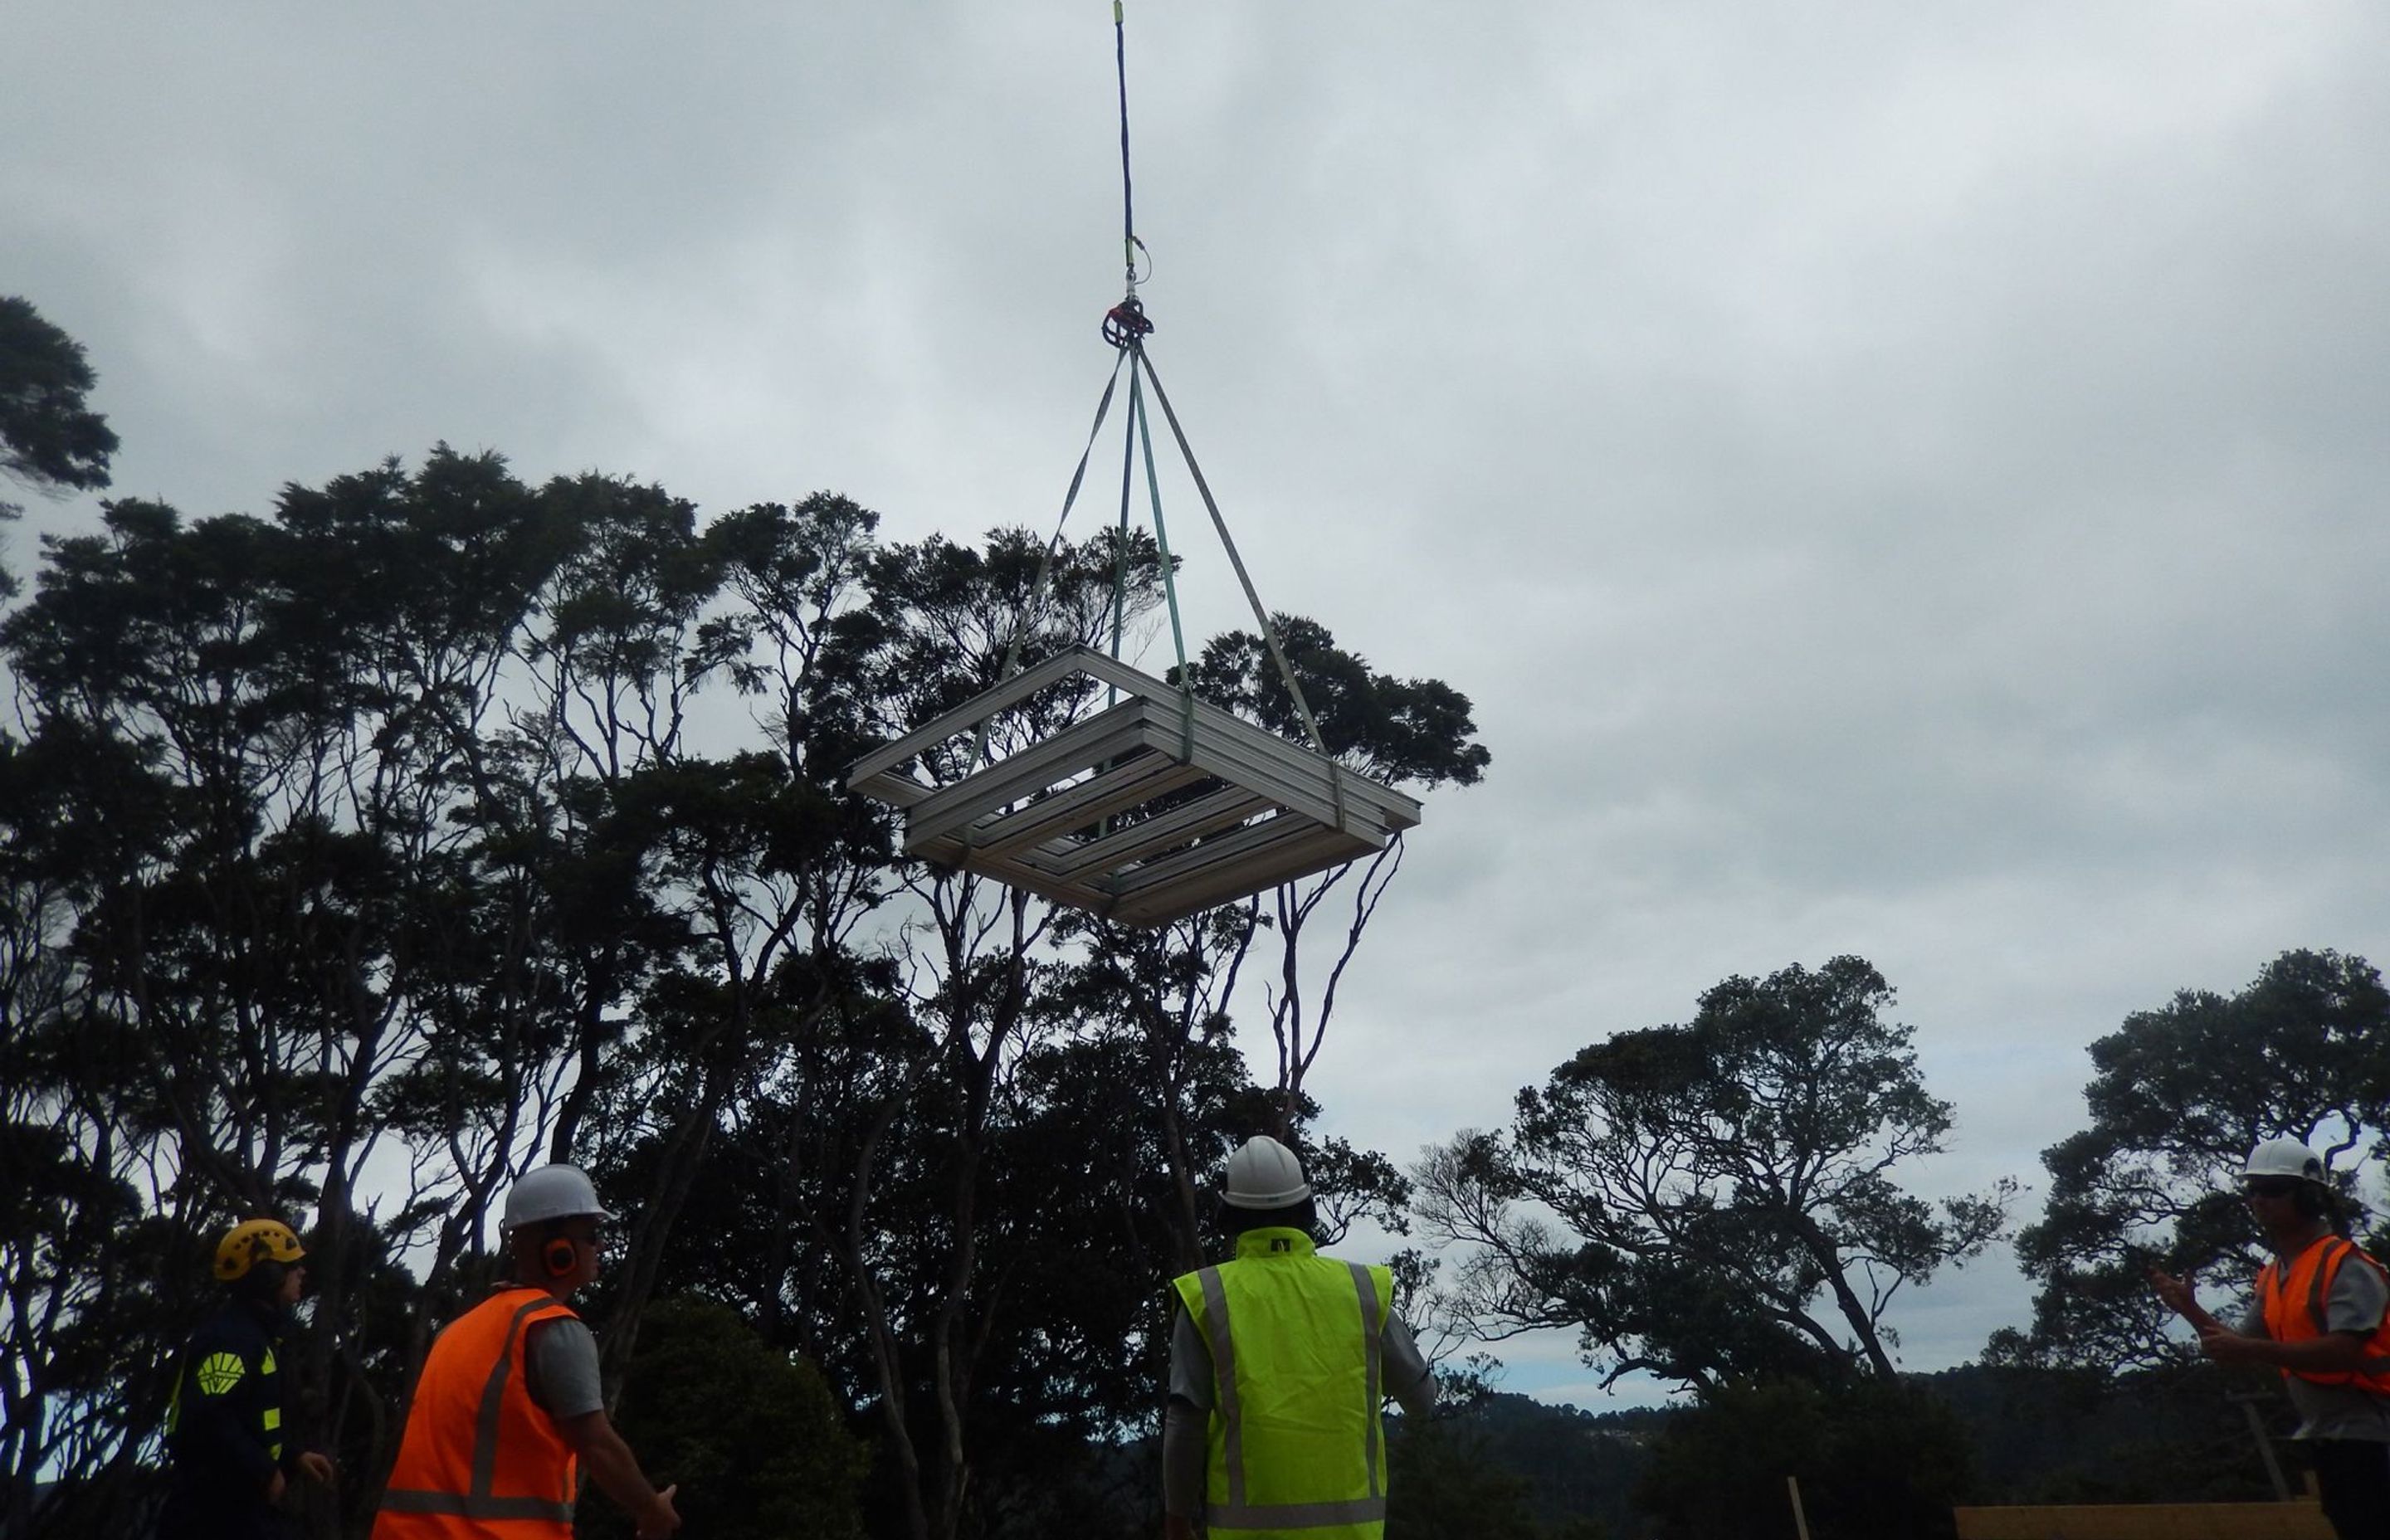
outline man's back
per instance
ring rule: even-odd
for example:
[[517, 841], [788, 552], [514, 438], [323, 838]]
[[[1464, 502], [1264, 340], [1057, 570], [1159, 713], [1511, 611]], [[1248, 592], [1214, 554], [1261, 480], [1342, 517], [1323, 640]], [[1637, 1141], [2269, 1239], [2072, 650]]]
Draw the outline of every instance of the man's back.
[[1177, 1297], [1204, 1344], [1211, 1368], [1207, 1508], [1214, 1531], [1262, 1532], [1382, 1524], [1386, 1484], [1379, 1407], [1382, 1392], [1382, 1341], [1393, 1305], [1389, 1270], [1318, 1256], [1309, 1237], [1297, 1229], [1272, 1227], [1250, 1231], [1239, 1238], [1238, 1259], [1175, 1279]]

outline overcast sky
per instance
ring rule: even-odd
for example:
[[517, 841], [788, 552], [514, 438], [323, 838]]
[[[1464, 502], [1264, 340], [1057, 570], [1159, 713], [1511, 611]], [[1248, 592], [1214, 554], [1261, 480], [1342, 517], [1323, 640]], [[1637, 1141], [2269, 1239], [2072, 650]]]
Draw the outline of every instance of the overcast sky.
[[[1128, 0], [1138, 231], [1152, 251], [1153, 355], [1268, 603], [1318, 619], [1384, 671], [1444, 678], [1471, 697], [1495, 766], [1482, 788], [1433, 796], [1314, 1078], [1333, 1131], [1395, 1154], [1506, 1117], [1513, 1091], [1608, 1032], [1680, 1020], [1719, 978], [1857, 952], [1898, 987], [1933, 1087], [1959, 1106], [1954, 1151], [1915, 1174], [1929, 1193], [2039, 1176], [2037, 1151], [2081, 1125], [2086, 1043], [2185, 986], [2236, 990], [2286, 947], [2333, 947], [2390, 962], [2390, 523], [2389, 6], [2317, 3], [1433, 6]], [[591, 468], [657, 481], [714, 511], [832, 488], [882, 512], [893, 538], [1050, 522], [1111, 359], [1096, 324], [1120, 289], [1111, 15], [1105, 4], [69, 5], [0, 6], [0, 280], [88, 347], [122, 449], [115, 488], [203, 514], [268, 510], [275, 491], [449, 443], [503, 451], [527, 479]], [[2027, 1312], [2029, 1288], [1999, 1256], [1896, 1310], [1910, 1367], [1955, 1364]], [[1196, 632], [1237, 623], [1239, 595], [1214, 548], [1191, 544], [1183, 593]], [[1564, 1340], [1517, 1353], [1513, 1388], [1582, 1394]], [[35, 531], [91, 528], [86, 499], [35, 506], [8, 558], [31, 569]]]

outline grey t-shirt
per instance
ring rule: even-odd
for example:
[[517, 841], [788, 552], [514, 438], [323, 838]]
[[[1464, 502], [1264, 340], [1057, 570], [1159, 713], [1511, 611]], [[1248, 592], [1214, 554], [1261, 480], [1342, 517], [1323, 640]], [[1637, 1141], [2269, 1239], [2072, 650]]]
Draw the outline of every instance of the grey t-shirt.
[[[2352, 1386], [2320, 1384], [2292, 1375], [2284, 1378], [2290, 1398], [2302, 1418], [2295, 1438], [2390, 1442], [2390, 1398]], [[2324, 1327], [2327, 1331], [2371, 1334], [2380, 1326], [2390, 1304], [2390, 1285], [2380, 1269], [2352, 1255], [2339, 1266], [2325, 1302]], [[2270, 1337], [2261, 1305], [2253, 1303], [2240, 1326], [2243, 1336]]]
[[555, 1418], [569, 1419], [603, 1408], [598, 1355], [594, 1335], [586, 1324], [576, 1318], [559, 1318], [533, 1324], [526, 1346], [526, 1388], [534, 1402]]

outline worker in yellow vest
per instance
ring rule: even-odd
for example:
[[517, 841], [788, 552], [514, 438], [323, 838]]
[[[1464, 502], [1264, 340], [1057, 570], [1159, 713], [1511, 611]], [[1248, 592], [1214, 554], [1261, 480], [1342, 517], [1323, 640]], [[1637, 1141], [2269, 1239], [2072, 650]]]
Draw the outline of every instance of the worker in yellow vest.
[[639, 1540], [660, 1540], [679, 1528], [672, 1487], [654, 1489], [604, 1411], [595, 1339], [565, 1301], [598, 1276], [599, 1223], [609, 1218], [586, 1175], [575, 1167], [558, 1163], [527, 1172], [508, 1192], [502, 1223], [513, 1278], [441, 1332], [418, 1378], [398, 1456], [372, 1528], [373, 1540], [571, 1540], [579, 1466], [633, 1519]]
[[1407, 1328], [1393, 1310], [1390, 1269], [1339, 1261], [1316, 1251], [1314, 1198], [1296, 1156], [1275, 1138], [1256, 1136], [1230, 1155], [1221, 1198], [1223, 1225], [1236, 1243], [1236, 1259], [1176, 1278], [1168, 1396], [1163, 1431], [1166, 1540], [1190, 1540], [1199, 1510], [1214, 1540], [1378, 1540], [1383, 1534], [1387, 1488], [1381, 1405], [1390, 1394], [1411, 1415], [1425, 1417], [1434, 1402], [1435, 1383]]
[[2162, 1300], [2200, 1331], [2203, 1353], [2221, 1363], [2272, 1367], [2280, 1370], [2301, 1423], [2295, 1436], [2310, 1456], [2326, 1516], [2343, 1540], [2390, 1540], [2390, 1279], [2382, 1264], [2346, 1238], [2346, 1224], [2321, 1158], [2302, 1141], [2282, 1136], [2257, 1144], [2243, 1168], [2242, 1196], [2275, 1257], [2259, 1272], [2254, 1303], [2236, 1331], [2199, 1306], [2188, 1283], [2152, 1270], [2152, 1281]]

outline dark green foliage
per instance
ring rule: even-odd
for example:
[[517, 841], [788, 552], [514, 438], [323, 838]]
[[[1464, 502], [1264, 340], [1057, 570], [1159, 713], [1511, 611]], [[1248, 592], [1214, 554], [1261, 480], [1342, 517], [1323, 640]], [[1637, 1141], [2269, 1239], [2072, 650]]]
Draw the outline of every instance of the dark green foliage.
[[1387, 1540], [1539, 1540], [1543, 1533], [1528, 1510], [1529, 1480], [1491, 1461], [1485, 1438], [1474, 1430], [1438, 1420], [1415, 1426], [1406, 1418], [1395, 1424], [1389, 1442]]
[[[32, 1534], [35, 1481], [61, 1472], [60, 1522], [78, 1534], [133, 1528], [175, 1341], [212, 1303], [204, 1261], [214, 1233], [238, 1214], [279, 1213], [306, 1231], [316, 1298], [285, 1360], [297, 1426], [327, 1442], [353, 1477], [307, 1522], [358, 1533], [431, 1334], [497, 1276], [490, 1222], [513, 1175], [543, 1158], [584, 1161], [624, 1215], [587, 1308], [632, 1417], [664, 1408], [649, 1458], [686, 1477], [708, 1533], [839, 1532], [789, 1506], [800, 1496], [867, 1506], [880, 1533], [944, 1537], [1150, 1529], [1152, 1482], [1109, 1453], [1152, 1420], [1164, 1281], [1206, 1250], [1204, 1179], [1237, 1138], [1268, 1126], [1298, 1137], [1317, 1110], [1294, 1084], [1256, 1085], [1229, 1039], [1228, 998], [1256, 937], [1277, 943], [1276, 977], [1297, 978], [1295, 929], [1231, 908], [1153, 934], [1122, 932], [895, 856], [893, 820], [842, 787], [848, 760], [992, 683], [1015, 640], [1028, 659], [1102, 635], [1120, 571], [1131, 619], [1158, 603], [1159, 552], [1107, 533], [1060, 550], [1023, 625], [1043, 545], [1024, 534], [881, 546], [872, 513], [829, 493], [714, 520], [658, 488], [594, 474], [527, 485], [495, 455], [429, 455], [282, 493], [271, 516], [189, 520], [154, 501], [104, 504], [101, 532], [54, 543], [34, 596], [0, 622], [25, 730], [0, 742], [0, 1256], [8, 1531]], [[773, 1416], [692, 1431], [693, 1383], [711, 1377], [753, 1405], [861, 1431], [875, 1457], [867, 1498], [819, 1443], [764, 1451]], [[1402, 1178], [1382, 1157], [1330, 1141], [1318, 1152], [1331, 1226], [1367, 1213], [1398, 1226]], [[1093, 699], [1064, 689], [995, 725], [1012, 742], [1051, 729]], [[736, 1304], [740, 1320], [649, 1303], [694, 1288]], [[799, 1355], [827, 1379], [791, 1391]]]
[[[771, 1346], [730, 1308], [694, 1294], [658, 1301], [642, 1317], [637, 1350], [631, 1359], [616, 1425], [657, 1483], [680, 1485], [675, 1504], [691, 1532], [724, 1540], [777, 1540], [794, 1535], [858, 1540], [862, 1533], [856, 1495], [867, 1460], [865, 1446], [846, 1431], [837, 1405], [815, 1367]], [[575, 1532], [595, 1540], [614, 1540], [631, 1534], [631, 1524], [610, 1504], [592, 1494]]]
[[2089, 1371], [1975, 1364], [1914, 1380], [1951, 1408], [1969, 1430], [1977, 1456], [1976, 1500], [1998, 1504], [2259, 1501], [2274, 1495], [2245, 1412], [2231, 1397], [2250, 1395], [2271, 1439], [2285, 1441], [2297, 1421], [2280, 1390], [2204, 1364], [2111, 1376]]
[[2044, 1217], [2019, 1234], [2019, 1261], [2041, 1285], [2029, 1334], [2006, 1334], [1995, 1346], [2005, 1356], [2110, 1371], [2177, 1362], [2185, 1348], [2144, 1276], [2152, 1264], [2204, 1284], [2209, 1308], [2229, 1315], [2228, 1300], [2242, 1298], [2266, 1253], [2237, 1194], [2239, 1171], [2259, 1139], [2285, 1134], [2322, 1150], [2345, 1195], [2353, 1197], [2358, 1162], [2390, 1157], [2390, 994], [2367, 960], [2331, 952], [2291, 951], [2271, 961], [2247, 989], [2231, 996], [2186, 990], [2163, 1007], [2137, 1013], [2088, 1048], [2096, 1072], [2086, 1091], [2091, 1124], [2042, 1154], [2052, 1181]]
[[1647, 1522], [1632, 1507], [1631, 1495], [1649, 1461], [1647, 1445], [1674, 1413], [1662, 1409], [1597, 1415], [1572, 1407], [1545, 1405], [1522, 1395], [1490, 1392], [1458, 1411], [1446, 1408], [1427, 1423], [1394, 1418], [1390, 1437], [1391, 1478], [1390, 1540], [1407, 1535], [1467, 1537], [1481, 1533], [1471, 1522], [1481, 1515], [1497, 1532], [1536, 1540], [1626, 1540]]
[[[1390, 783], [1476, 785], [1490, 763], [1489, 751], [1470, 740], [1475, 731], [1470, 700], [1439, 680], [1405, 680], [1372, 671], [1363, 658], [1337, 648], [1328, 628], [1301, 616], [1273, 615], [1289, 668], [1294, 673], [1330, 754], [1356, 757], [1369, 774]], [[1196, 694], [1300, 741], [1306, 738], [1293, 702], [1261, 635], [1230, 631], [1206, 647], [1191, 669]]]
[[109, 485], [109, 460], [118, 446], [117, 436], [85, 403], [97, 379], [82, 346], [42, 316], [32, 303], [20, 297], [0, 296], [0, 471], [37, 483], [91, 490]]
[[[1794, 965], [1762, 981], [1730, 978], [1705, 994], [1692, 1023], [1619, 1033], [1583, 1050], [1539, 1088], [1523, 1089], [1510, 1138], [1468, 1133], [1431, 1155], [1419, 1174], [1432, 1233], [1466, 1245], [1454, 1302], [1484, 1332], [1562, 1325], [1579, 1328], [1587, 1358], [1614, 1377], [1636, 1368], [1690, 1385], [1718, 1385], [1730, 1379], [1894, 1377], [1885, 1312], [1899, 1289], [1977, 1254], [2002, 1231], [2012, 1186], [1930, 1205], [1896, 1185], [1895, 1168], [1944, 1148], [1953, 1110], [1925, 1091], [1910, 1046], [1913, 1029], [1881, 1019], [1893, 992], [1866, 961], [1840, 956], [1814, 973]], [[1515, 1209], [1522, 1199], [1542, 1205], [1568, 1228], [1565, 1236]]]
[[[22, 298], [0, 296], [0, 476], [46, 491], [100, 489], [109, 484], [109, 465], [119, 441], [101, 415], [90, 410], [85, 400], [97, 380], [82, 346], [44, 318]], [[15, 574], [0, 566], [0, 599], [14, 597], [19, 589]], [[0, 498], [0, 523], [16, 518], [23, 511], [18, 504]]]
[[1942, 1540], [1955, 1534], [1949, 1508], [1970, 1493], [1972, 1458], [1966, 1431], [1947, 1407], [1929, 1392], [1904, 1381], [1862, 1380], [1834, 1391], [1796, 1381], [1722, 1386], [1704, 1393], [1698, 1405], [1670, 1418], [1651, 1449], [1651, 1464], [1637, 1496], [1668, 1540], [1793, 1540], [1796, 1531], [1786, 1478], [1796, 1478], [1810, 1530], [1818, 1536], [1863, 1535], [1874, 1540]]
[[[1410, 1442], [1421, 1430], [1396, 1419], [1394, 1529], [1428, 1486], [1445, 1482], [1515, 1523], [1506, 1487], [1517, 1481], [1537, 1535], [1600, 1534], [1632, 1540], [1676, 1533], [1792, 1535], [1783, 1472], [1798, 1472], [1814, 1535], [1903, 1534], [1874, 1493], [1855, 1518], [1837, 1520], [1836, 1470], [1857, 1471], [1862, 1495], [1886, 1482], [1908, 1491], [1919, 1534], [1940, 1534], [1940, 1501], [1996, 1504], [2263, 1501], [2273, 1493], [2242, 1406], [2225, 1397], [2232, 1383], [2212, 1365], [2112, 1378], [2088, 1372], [1976, 1365], [1899, 1380], [1899, 1396], [1885, 1400], [1865, 1380], [1849, 1395], [1796, 1386], [1761, 1392], [1750, 1388], [1701, 1404], [1594, 1415], [1495, 1392], [1425, 1431], [1442, 1435], [1425, 1455]], [[2280, 1392], [2245, 1384], [2296, 1482], [2297, 1457], [2284, 1441], [2296, 1420]], [[1428, 1517], [1446, 1512], [1441, 1495], [1428, 1496]], [[1734, 1527], [1742, 1509], [1757, 1519], [1751, 1531]]]

